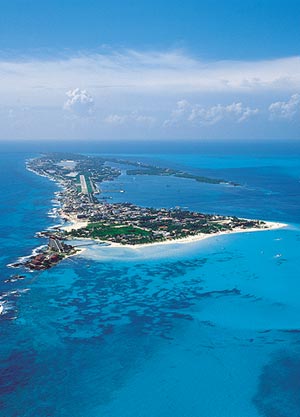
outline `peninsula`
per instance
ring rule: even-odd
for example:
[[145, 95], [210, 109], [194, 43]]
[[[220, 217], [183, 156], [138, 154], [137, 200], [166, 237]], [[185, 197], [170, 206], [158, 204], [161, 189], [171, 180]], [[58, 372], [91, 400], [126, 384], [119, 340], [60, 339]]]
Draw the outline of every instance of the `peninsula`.
[[117, 178], [125, 167], [127, 175], [169, 175], [217, 185], [224, 184], [239, 185], [222, 179], [209, 178], [167, 168], [163, 168], [135, 161], [64, 153], [51, 153], [27, 161], [27, 169], [39, 175], [45, 176], [59, 184], [62, 188], [56, 194], [59, 205], [57, 212], [61, 219], [68, 223], [53, 230], [38, 233], [38, 237], [46, 237], [50, 240], [45, 248], [27, 259], [26, 262], [13, 264], [16, 267], [22, 265], [32, 270], [49, 268], [64, 258], [77, 252], [76, 247], [67, 244], [68, 240], [81, 239], [92, 239], [116, 244], [127, 245], [150, 244], [204, 236], [243, 231], [264, 230], [275, 226], [270, 223], [258, 220], [243, 219], [233, 216], [226, 216], [202, 213], [178, 209], [154, 208], [140, 207], [129, 202], [123, 203], [109, 203], [100, 197], [101, 191], [99, 187], [103, 181], [111, 181]]

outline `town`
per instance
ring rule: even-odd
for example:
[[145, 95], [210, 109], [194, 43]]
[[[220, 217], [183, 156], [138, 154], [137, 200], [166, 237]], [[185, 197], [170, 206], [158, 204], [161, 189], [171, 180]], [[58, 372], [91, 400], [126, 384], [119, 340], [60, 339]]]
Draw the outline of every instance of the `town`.
[[158, 209], [137, 206], [129, 202], [119, 203], [109, 203], [101, 198], [101, 191], [99, 187], [102, 181], [114, 181], [121, 173], [121, 169], [115, 166], [121, 164], [138, 167], [136, 171], [128, 169], [128, 175], [143, 175], [143, 169], [146, 175], [172, 175], [212, 183], [216, 185], [227, 181], [195, 176], [184, 172], [149, 165], [138, 162], [93, 156], [53, 153], [29, 160], [27, 164], [27, 169], [57, 182], [62, 188], [56, 194], [60, 207], [58, 211], [60, 217], [71, 226], [67, 227], [62, 226], [53, 231], [40, 233], [40, 235], [49, 238], [48, 246], [45, 251], [34, 256], [25, 262], [25, 267], [32, 270], [49, 268], [65, 257], [77, 252], [73, 246], [64, 243], [69, 240], [87, 238], [126, 245], [133, 245], [159, 242], [184, 238], [201, 234], [212, 234], [239, 229], [267, 228], [266, 223], [262, 221], [241, 219], [234, 216], [227, 216], [207, 214], [184, 210], [179, 208], [171, 209], [162, 208]]

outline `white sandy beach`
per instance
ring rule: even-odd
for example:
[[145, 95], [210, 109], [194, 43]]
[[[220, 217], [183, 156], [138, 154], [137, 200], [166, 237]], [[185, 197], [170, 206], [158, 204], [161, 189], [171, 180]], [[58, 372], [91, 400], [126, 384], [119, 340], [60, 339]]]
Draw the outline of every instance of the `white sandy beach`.
[[65, 225], [58, 227], [62, 230], [69, 232], [72, 230], [77, 230], [83, 228], [85, 228], [88, 224], [88, 222], [86, 221], [81, 221], [79, 220], [75, 217], [68, 215], [64, 214], [66, 213], [61, 213], [60, 215], [62, 219], [66, 220], [71, 224]]
[[66, 231], [66, 232], [70, 232], [72, 230], [77, 230], [83, 228], [85, 228], [88, 224], [88, 222], [75, 221], [77, 222], [73, 222], [69, 225], [61, 226], [60, 229]]
[[[124, 244], [109, 241], [87, 238], [85, 239], [98, 242], [108, 243], [110, 247], [134, 249], [138, 249], [146, 247], [153, 247], [163, 245], [194, 243], [206, 239], [224, 235], [239, 233], [258, 232], [272, 230], [282, 228], [287, 226], [287, 224], [283, 223], [267, 221], [263, 220], [265, 224], [265, 228], [236, 228], [233, 230], [224, 231], [210, 234], [200, 233], [196, 235], [190, 236], [184, 238], [172, 239], [156, 242], [132, 245]], [[76, 216], [72, 216], [58, 209], [57, 214], [63, 219], [70, 223], [66, 225], [60, 225], [59, 229], [69, 232], [72, 230], [76, 230], [84, 228], [88, 225], [88, 221], [79, 220]], [[249, 219], [243, 218], [243, 220], [252, 220], [254, 219]], [[27, 169], [31, 171], [31, 170], [27, 165]], [[58, 181], [57, 184], [62, 186]], [[85, 238], [80, 238], [81, 241]], [[74, 240], [79, 240], [75, 238]], [[81, 253], [81, 251], [77, 253]], [[32, 172], [36, 173], [35, 171]]]
[[[221, 232], [208, 234], [204, 233], [200, 233], [196, 235], [190, 236], [184, 238], [174, 239], [150, 243], [131, 245], [102, 240], [87, 238], [84, 239], [99, 242], [108, 243], [109, 247], [135, 249], [140, 249], [146, 247], [152, 247], [164, 245], [181, 244], [194, 243], [202, 240], [219, 236], [240, 233], [259, 232], [273, 230], [286, 227], [288, 225], [284, 223], [265, 221], [265, 228], [236, 228], [233, 230], [223, 231]], [[77, 230], [86, 227], [88, 223], [68, 216], [68, 220], [72, 223], [66, 226], [62, 226], [61, 229], [66, 231]], [[81, 241], [85, 238], [80, 238]], [[248, 218], [243, 220], [249, 220]]]
[[273, 222], [269, 222], [265, 221], [267, 227], [259, 229], [260, 228], [251, 228], [247, 229], [241, 228], [236, 228], [233, 230], [226, 231], [215, 233], [210, 234], [200, 233], [196, 235], [190, 236], [184, 238], [167, 240], [159, 242], [141, 244], [131, 245], [124, 245], [119, 243], [113, 242], [109, 242], [111, 247], [119, 247], [135, 249], [146, 247], [151, 247], [163, 245], [180, 244], [192, 243], [197, 242], [202, 240], [219, 236], [233, 234], [238, 233], [259, 232], [273, 230], [281, 228], [287, 227], [287, 224], [283, 223]]

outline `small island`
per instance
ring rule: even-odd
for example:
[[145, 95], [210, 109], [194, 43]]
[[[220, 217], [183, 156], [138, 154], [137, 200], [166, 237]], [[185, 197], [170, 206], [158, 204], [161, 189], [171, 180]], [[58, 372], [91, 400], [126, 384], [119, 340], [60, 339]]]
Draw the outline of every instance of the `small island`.
[[27, 161], [27, 169], [39, 175], [45, 176], [59, 184], [62, 189], [55, 194], [60, 205], [57, 214], [68, 224], [57, 227], [50, 231], [44, 231], [37, 233], [37, 237], [48, 237], [48, 245], [25, 260], [11, 265], [15, 267], [24, 266], [31, 270], [41, 270], [50, 268], [65, 258], [78, 253], [79, 249], [69, 244], [69, 240], [84, 239], [91, 239], [116, 245], [124, 245], [133, 246], [166, 242], [181, 241], [185, 239], [201, 238], [218, 234], [262, 230], [279, 227], [278, 224], [256, 220], [243, 219], [233, 216], [226, 216], [211, 214], [206, 214], [177, 208], [173, 209], [140, 207], [129, 202], [123, 203], [109, 203], [101, 198], [101, 182], [115, 180], [121, 173], [120, 165], [135, 166], [135, 169], [127, 169], [127, 175], [169, 175], [217, 185], [224, 184], [238, 185], [225, 180], [203, 177], [172, 169], [153, 166], [144, 163], [113, 158], [107, 158], [74, 154], [52, 153]]
[[211, 184], [228, 184], [234, 186], [240, 185], [231, 181], [227, 181], [223, 179], [216, 178], [197, 175], [186, 172], [185, 171], [162, 167], [134, 161], [130, 160], [125, 160], [114, 158], [107, 158], [106, 161], [115, 163], [121, 165], [132, 166], [136, 168], [132, 169], [127, 169], [126, 171], [127, 175], [144, 175], [167, 176], [172, 176], [182, 178], [191, 179], [199, 182]]

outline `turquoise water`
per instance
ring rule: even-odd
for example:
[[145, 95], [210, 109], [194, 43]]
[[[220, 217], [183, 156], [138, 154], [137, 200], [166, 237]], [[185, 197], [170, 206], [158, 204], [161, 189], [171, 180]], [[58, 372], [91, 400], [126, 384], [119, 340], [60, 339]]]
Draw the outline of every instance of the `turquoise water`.
[[55, 224], [58, 220], [47, 217], [57, 185], [24, 170], [24, 160], [33, 154], [1, 154], [1, 173], [3, 178], [1, 198], [1, 295], [5, 310], [0, 317], [1, 332], [0, 363], [0, 416], [11, 417], [151, 417], [155, 416], [174, 417], [298, 417], [300, 413], [299, 381], [300, 367], [300, 291], [300, 229], [299, 194], [300, 150], [298, 154], [244, 154], [222, 155], [221, 151], [213, 155], [145, 154], [133, 157], [195, 172], [204, 172], [240, 182], [242, 187], [212, 186], [183, 179], [121, 176], [116, 182], [103, 185], [112, 201], [132, 201], [142, 205], [173, 207], [177, 205], [202, 211], [241, 215], [287, 222], [289, 227], [272, 231], [221, 236], [190, 244], [146, 247], [142, 249], [120, 249], [91, 245], [79, 256], [68, 259], [49, 271], [28, 273], [24, 280], [11, 283], [4, 282], [14, 271], [5, 266], [22, 255], [29, 255], [32, 249], [45, 242], [33, 238], [35, 232]]

